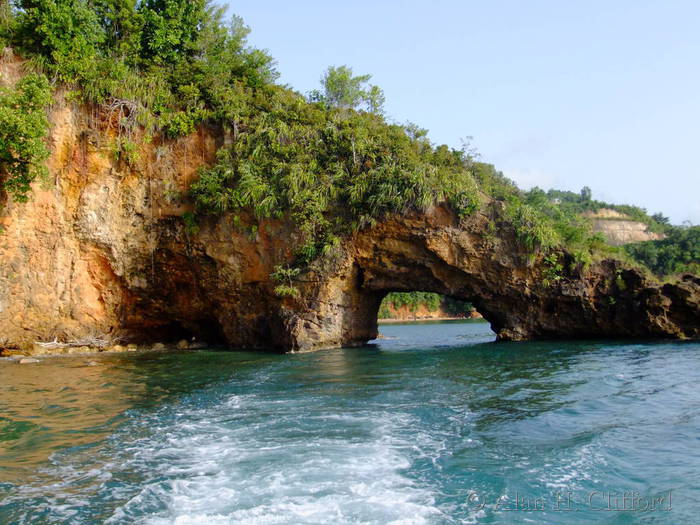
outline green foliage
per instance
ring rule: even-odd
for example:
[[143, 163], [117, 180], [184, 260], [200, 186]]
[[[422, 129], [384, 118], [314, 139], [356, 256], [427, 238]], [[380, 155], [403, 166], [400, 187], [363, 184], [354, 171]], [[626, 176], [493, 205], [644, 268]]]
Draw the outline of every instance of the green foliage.
[[282, 283], [275, 287], [274, 292], [278, 297], [299, 297], [299, 291], [293, 284], [294, 281], [298, 276], [301, 270], [298, 268], [285, 267], [281, 266], [276, 266], [271, 276], [271, 277], [275, 282]]
[[419, 307], [423, 306], [429, 311], [435, 311], [440, 307], [441, 301], [441, 297], [439, 294], [428, 292], [391, 292], [384, 299], [396, 309], [407, 306], [411, 312], [417, 311]]
[[300, 293], [298, 289], [292, 286], [284, 285], [279, 285], [274, 288], [274, 294], [281, 298], [290, 297], [295, 297], [293, 298], [299, 297]]
[[206, 15], [206, 2], [202, 0], [144, 0], [138, 10], [143, 19], [143, 28], [141, 32], [141, 57], [145, 63], [164, 64], [176, 64], [192, 56], [196, 48], [196, 44], [202, 23]]
[[118, 161], [123, 162], [132, 167], [136, 165], [140, 158], [138, 146], [130, 139], [123, 137], [118, 137], [114, 146], [114, 153]]
[[287, 282], [291, 286], [293, 280], [297, 278], [301, 270], [297, 268], [286, 267], [277, 265], [274, 269], [274, 272], [271, 274], [271, 278], [277, 282]]
[[585, 203], [589, 203], [592, 199], [592, 191], [590, 187], [586, 186], [584, 186], [581, 191], [580, 194], [580, 202]]
[[543, 262], [543, 283], [546, 287], [550, 286], [554, 283], [560, 281], [563, 277], [563, 267], [557, 254], [552, 253], [544, 257]]
[[112, 105], [116, 102], [128, 107], [130, 117], [150, 132], [163, 129], [168, 137], [175, 138], [192, 132], [200, 124], [210, 119], [228, 119], [236, 116], [237, 99], [246, 89], [263, 87], [277, 79], [272, 58], [266, 52], [248, 47], [246, 41], [249, 30], [237, 17], [225, 21], [224, 10], [201, 0], [17, 0], [17, 17], [10, 16], [12, 23], [1, 25], [16, 27], [13, 31], [2, 29], [2, 34], [8, 33], [14, 48], [59, 81], [77, 86], [83, 101]]
[[587, 220], [577, 213], [549, 198], [549, 195], [539, 188], [534, 188], [527, 192], [522, 192], [505, 181], [496, 179], [496, 184], [491, 183], [506, 204], [505, 215], [514, 227], [518, 239], [532, 255], [539, 251], [546, 253], [565, 249], [573, 255], [577, 263], [586, 265], [592, 261], [592, 254], [606, 244], [601, 235], [593, 233]]
[[624, 247], [625, 251], [637, 261], [644, 264], [656, 274], [661, 277], [688, 272], [689, 273], [700, 274], [700, 226], [691, 227], [672, 227], [666, 231], [666, 239], [629, 244]]
[[166, 111], [161, 114], [160, 125], [166, 137], [171, 138], [176, 138], [186, 136], [195, 132], [200, 124], [205, 120], [209, 112], [197, 109], [189, 111]]
[[14, 37], [17, 41], [22, 43], [22, 50], [37, 57], [41, 65], [63, 82], [84, 82], [94, 78], [99, 74], [97, 62], [100, 46], [104, 43], [105, 33], [96, 11], [87, 0], [21, 0], [16, 3], [21, 8], [17, 21], [17, 28]]
[[388, 319], [392, 318], [392, 313], [386, 300], [383, 300], [378, 311], [378, 316], [377, 314], [378, 319]]
[[0, 51], [10, 43], [15, 27], [15, 21], [9, 1], [0, 1]]
[[48, 81], [44, 75], [30, 74], [20, 80], [14, 89], [0, 88], [0, 179], [4, 190], [11, 194], [14, 200], [20, 202], [26, 202], [31, 183], [38, 177], [47, 176], [47, 169], [43, 162], [48, 158], [49, 153], [44, 140], [49, 125], [45, 109], [51, 102], [51, 93]]
[[549, 190], [547, 193], [547, 198], [558, 205], [566, 213], [579, 215], [585, 212], [595, 212], [601, 209], [611, 209], [628, 216], [630, 219], [641, 222], [647, 225], [650, 230], [656, 232], [663, 232], [668, 224], [668, 219], [659, 213], [651, 216], [642, 208], [636, 206], [615, 204], [605, 202], [592, 199], [592, 193], [589, 187], [584, 187], [579, 194], [573, 192], [556, 190]]
[[663, 213], [656, 213], [651, 216], [651, 217], [655, 222], [661, 225], [670, 225], [670, 219], [662, 214]]
[[[176, 138], [193, 133], [203, 122], [214, 121], [236, 128], [243, 105], [253, 101], [255, 91], [269, 89], [277, 76], [273, 61], [266, 52], [248, 47], [246, 40], [249, 30], [237, 16], [226, 22], [223, 10], [204, 1], [162, 0], [17, 0], [14, 12], [5, 2], [0, 10], [0, 37], [9, 40], [15, 49], [56, 80], [71, 85], [81, 101], [101, 104], [110, 117], [106, 120], [117, 127], [118, 137], [114, 150], [118, 158], [131, 165], [138, 161], [138, 151], [132, 140], [134, 130], [141, 125], [148, 135], [160, 131], [168, 138]], [[18, 196], [41, 168], [32, 160], [39, 157], [33, 155], [27, 174], [8, 179], [7, 186], [16, 185]], [[30, 118], [24, 118], [25, 125], [31, 124]], [[37, 137], [24, 134], [28, 141]], [[19, 167], [14, 166], [13, 174], [18, 174]], [[251, 111], [253, 106], [245, 105], [246, 111]]]
[[442, 301], [442, 307], [448, 315], [455, 317], [468, 317], [474, 312], [475, 308], [470, 302], [457, 299], [447, 296], [443, 296]]
[[539, 250], [547, 251], [559, 245], [560, 239], [557, 232], [554, 228], [552, 223], [542, 211], [536, 207], [532, 205], [517, 199], [511, 199], [506, 208], [506, 215], [515, 228], [516, 235], [519, 241], [527, 248], [530, 253], [534, 253]]
[[627, 289], [627, 285], [623, 277], [622, 276], [622, 270], [618, 270], [616, 271], [615, 284], [619, 291], [624, 291]]
[[391, 318], [392, 314], [390, 307], [397, 309], [407, 306], [410, 312], [415, 313], [419, 308], [423, 307], [432, 312], [437, 310], [440, 306], [442, 297], [438, 294], [427, 292], [391, 292], [386, 296], [382, 302], [378, 316], [381, 319]]
[[189, 211], [183, 214], [183, 220], [185, 227], [186, 232], [190, 235], [195, 235], [199, 230], [199, 224], [198, 226], [196, 215]]
[[199, 180], [190, 188], [200, 211], [208, 213], [249, 210], [260, 220], [289, 216], [295, 221], [302, 239], [296, 254], [302, 263], [307, 263], [333, 248], [343, 235], [376, 222], [387, 215], [425, 209], [437, 202], [448, 200], [462, 217], [476, 211], [480, 201], [478, 187], [469, 170], [471, 161], [463, 151], [449, 149], [445, 146], [434, 148], [421, 139], [410, 138], [403, 126], [387, 124], [381, 116], [352, 110], [328, 109], [306, 102], [302, 97], [283, 88], [268, 86], [265, 90], [239, 92], [236, 101], [238, 105], [237, 140], [228, 148], [222, 149], [216, 166], [201, 171]]
[[500, 201], [504, 201], [512, 197], [522, 199], [522, 193], [517, 187], [513, 181], [504, 176], [502, 172], [497, 171], [493, 165], [479, 162], [474, 162], [472, 169], [474, 177], [478, 183], [481, 190], [494, 199]]
[[141, 36], [143, 29], [143, 15], [137, 10], [138, 0], [91, 0], [104, 32], [104, 48], [111, 51], [112, 56], [135, 65], [141, 54]]
[[384, 92], [377, 86], [368, 84], [372, 75], [364, 75], [354, 76], [351, 68], [347, 66], [334, 67], [330, 66], [321, 78], [323, 91], [313, 91], [310, 95], [311, 102], [320, 102], [334, 108], [349, 109], [356, 109], [363, 108], [372, 113], [382, 114], [385, 101]]
[[[665, 234], [664, 240], [636, 243], [627, 245], [622, 248], [614, 248], [606, 245], [600, 236], [592, 236], [587, 240], [581, 237], [581, 230], [574, 228], [565, 236], [563, 245], [585, 265], [592, 260], [591, 254], [596, 251], [620, 258], [630, 263], [643, 264], [659, 277], [686, 272], [700, 274], [700, 227], [678, 227], [670, 225], [669, 219], [660, 213], [649, 216], [644, 208], [628, 205], [619, 205], [593, 200], [589, 188], [583, 188], [580, 194], [565, 191], [549, 190], [546, 194], [537, 187], [528, 193], [528, 199], [537, 198], [542, 207], [550, 210], [558, 210], [559, 217], [567, 217], [575, 222], [582, 222], [581, 215], [585, 212], [594, 212], [604, 208], [614, 210], [648, 226], [648, 230]], [[624, 281], [619, 275], [615, 282], [621, 290], [625, 287]], [[591, 249], [583, 249], [587, 243]]]

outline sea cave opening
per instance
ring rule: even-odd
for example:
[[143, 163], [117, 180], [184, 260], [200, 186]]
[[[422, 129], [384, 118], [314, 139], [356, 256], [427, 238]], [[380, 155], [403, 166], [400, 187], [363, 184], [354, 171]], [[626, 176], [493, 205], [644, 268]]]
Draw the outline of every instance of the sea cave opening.
[[383, 299], [380, 305], [377, 316], [379, 322], [386, 321], [392, 321], [445, 320], [472, 319], [484, 319], [471, 302], [432, 292], [411, 291], [413, 292], [389, 292]]
[[433, 292], [416, 291], [404, 292], [391, 291], [385, 294], [377, 311], [378, 342], [409, 340], [416, 343], [450, 345], [470, 339], [481, 342], [495, 339], [495, 334], [474, 303], [470, 301]]

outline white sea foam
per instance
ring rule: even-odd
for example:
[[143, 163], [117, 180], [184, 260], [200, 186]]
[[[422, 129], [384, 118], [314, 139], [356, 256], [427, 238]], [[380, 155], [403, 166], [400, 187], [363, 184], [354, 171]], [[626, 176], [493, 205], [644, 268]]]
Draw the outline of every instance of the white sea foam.
[[[279, 400], [257, 399], [253, 396], [232, 396], [218, 406], [183, 414], [176, 421], [153, 433], [153, 437], [134, 453], [135, 467], [152, 470], [150, 482], [143, 484], [137, 494], [116, 510], [106, 524], [141, 523], [145, 525], [254, 524], [371, 523], [413, 525], [435, 522], [441, 515], [435, 504], [433, 490], [407, 477], [403, 472], [411, 466], [412, 443], [402, 436], [411, 424], [410, 416], [399, 413], [343, 414], [318, 412], [306, 418], [301, 427], [316, 426], [318, 431], [306, 441], [298, 435], [275, 434], [281, 422], [286, 432], [295, 428], [295, 414], [287, 412]], [[350, 437], [333, 437], [333, 431], [357, 431]], [[242, 412], [247, 416], [245, 422], [230, 418]], [[323, 427], [330, 430], [329, 436], [323, 437]]]
[[581, 489], [582, 482], [591, 481], [597, 468], [605, 464], [604, 458], [590, 445], [585, 445], [578, 448], [570, 458], [563, 462], [559, 462], [555, 465], [550, 464], [546, 464], [544, 469], [539, 473], [539, 480], [546, 486], [551, 489], [565, 489], [570, 490], [577, 489]]

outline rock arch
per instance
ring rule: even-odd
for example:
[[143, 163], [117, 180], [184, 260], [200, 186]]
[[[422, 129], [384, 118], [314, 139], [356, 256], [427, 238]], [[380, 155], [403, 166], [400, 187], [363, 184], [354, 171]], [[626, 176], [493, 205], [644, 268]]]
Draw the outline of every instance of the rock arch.
[[430, 291], [470, 301], [491, 325], [499, 340], [520, 340], [541, 338], [700, 337], [700, 279], [689, 276], [677, 284], [660, 286], [651, 285], [641, 273], [613, 260], [598, 261], [584, 270], [565, 254], [568, 263], [561, 279], [550, 283], [544, 282], [541, 261], [524, 251], [507, 225], [492, 223], [496, 217], [481, 213], [461, 222], [443, 205], [424, 213], [388, 220], [353, 237], [336, 263], [313, 274], [303, 288], [307, 300], [301, 308], [288, 305], [290, 315], [285, 327], [290, 336], [289, 348], [299, 349], [363, 343], [377, 336], [377, 312], [382, 299], [389, 291]]

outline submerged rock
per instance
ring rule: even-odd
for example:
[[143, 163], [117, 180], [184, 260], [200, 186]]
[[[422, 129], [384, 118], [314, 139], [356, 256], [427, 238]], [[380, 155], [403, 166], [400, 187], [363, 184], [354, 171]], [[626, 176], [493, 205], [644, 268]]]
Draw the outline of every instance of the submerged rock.
[[18, 364], [32, 364], [41, 362], [40, 360], [35, 358], [29, 357], [24, 357], [18, 360]]

